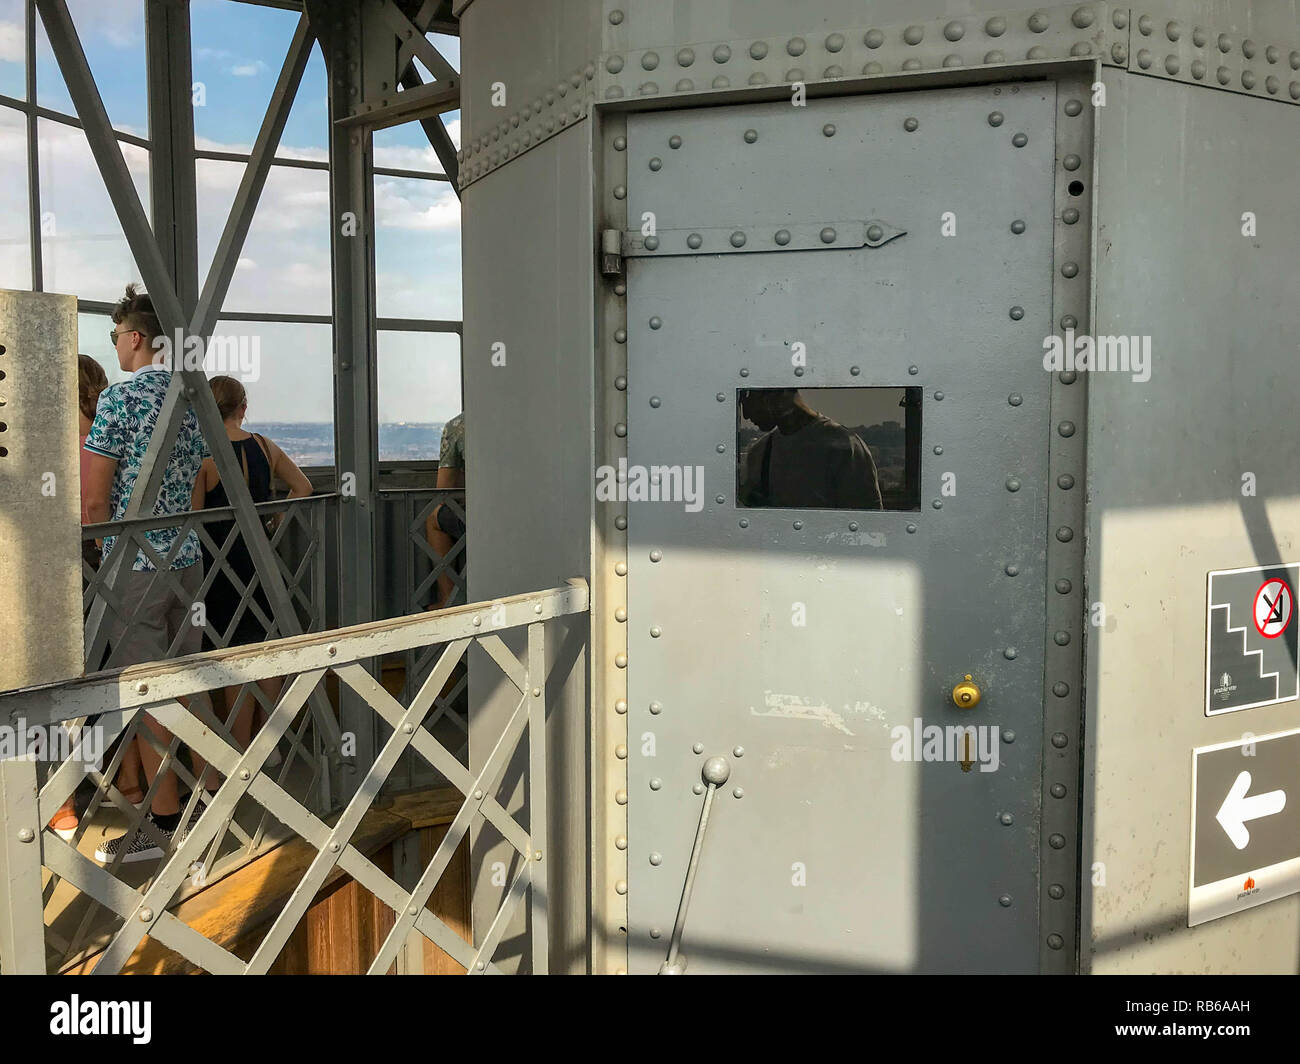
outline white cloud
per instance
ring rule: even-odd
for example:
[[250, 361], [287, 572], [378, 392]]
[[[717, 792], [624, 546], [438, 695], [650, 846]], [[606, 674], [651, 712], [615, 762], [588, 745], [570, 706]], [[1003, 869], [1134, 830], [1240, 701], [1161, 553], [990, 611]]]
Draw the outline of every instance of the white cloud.
[[233, 76], [240, 77], [252, 77], [269, 69], [266, 63], [259, 59], [255, 60], [249, 61], [232, 66], [228, 72]]
[[25, 45], [24, 28], [22, 23], [8, 22], [0, 22], [0, 61], [19, 63], [24, 62], [25, 52]]

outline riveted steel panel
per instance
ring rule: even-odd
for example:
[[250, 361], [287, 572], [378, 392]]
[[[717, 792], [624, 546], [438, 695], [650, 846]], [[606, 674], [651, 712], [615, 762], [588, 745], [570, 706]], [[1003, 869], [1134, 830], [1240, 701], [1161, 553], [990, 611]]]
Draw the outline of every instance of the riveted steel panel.
[[1278, 176], [1300, 169], [1300, 110], [1234, 93], [1208, 92], [1177, 82], [1106, 71], [1107, 106], [1099, 110], [1097, 333], [1150, 338], [1149, 380], [1114, 372], [1089, 373], [1089, 599], [1105, 608], [1089, 644], [1083, 920], [1084, 967], [1098, 973], [1171, 972], [1296, 973], [1300, 898], [1291, 896], [1193, 928], [1187, 928], [1193, 749], [1300, 727], [1300, 701], [1206, 716], [1206, 579], [1211, 571], [1292, 562], [1300, 553], [1300, 474], [1295, 461], [1296, 338], [1300, 333], [1300, 271], [1295, 254], [1300, 232], [1294, 194]]
[[[648, 255], [627, 260], [627, 457], [629, 466], [703, 467], [703, 507], [694, 513], [681, 502], [628, 502], [628, 925], [630, 970], [655, 971], [666, 957], [701, 810], [701, 769], [707, 757], [726, 757], [731, 775], [715, 795], [681, 947], [690, 972], [828, 969], [1038, 971], [1038, 830], [1042, 763], [1050, 374], [1042, 372], [1042, 338], [1052, 331], [1056, 85], [1041, 82], [925, 92], [632, 115], [627, 118], [627, 225], [639, 228], [648, 212], [666, 231], [735, 229], [769, 249], [748, 254]], [[736, 508], [737, 388], [922, 387], [921, 509], [909, 513]], [[997, 770], [909, 758], [916, 721], [993, 728]], [[882, 245], [781, 251], [774, 234], [785, 226], [880, 219], [906, 233]], [[954, 708], [951, 688], [969, 672], [985, 693], [974, 711]], [[794, 375], [792, 343], [806, 344], [808, 365]]]

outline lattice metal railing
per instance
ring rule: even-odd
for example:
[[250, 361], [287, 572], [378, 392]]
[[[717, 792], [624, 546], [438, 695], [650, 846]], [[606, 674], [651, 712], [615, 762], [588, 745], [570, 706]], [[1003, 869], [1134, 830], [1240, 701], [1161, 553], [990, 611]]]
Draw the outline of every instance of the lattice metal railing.
[[[114, 557], [123, 552], [120, 564], [128, 568], [137, 552], [142, 552], [157, 572], [155, 579], [189, 607], [202, 602], [220, 573], [242, 596], [226, 626], [200, 624], [210, 645], [224, 648], [246, 615], [252, 615], [271, 639], [282, 632], [260, 591], [260, 579], [255, 572], [247, 579], [231, 565], [230, 556], [242, 534], [230, 506], [190, 512], [184, 515], [107, 522], [83, 527], [84, 542], [116, 537], [110, 554], [96, 567], [83, 557], [83, 610], [88, 629], [87, 670], [123, 665], [111, 643], [115, 635], [120, 643], [128, 643], [135, 627], [145, 620], [125, 603], [113, 584]], [[274, 556], [304, 630], [313, 631], [325, 627], [325, 545], [327, 509], [337, 503], [337, 494], [322, 494], [301, 499], [266, 502], [253, 507], [268, 529]], [[205, 553], [203, 581], [197, 592], [186, 592], [171, 565], [191, 531], [196, 533]], [[173, 527], [179, 530], [170, 551], [161, 557], [144, 533]], [[164, 657], [176, 656], [183, 642], [179, 632], [170, 642]], [[230, 525], [218, 544], [212, 533], [212, 525]]]
[[[413, 616], [200, 654], [0, 695], [0, 720], [26, 729], [76, 725], [96, 715], [106, 736], [120, 734], [146, 712], [175, 735], [166, 762], [193, 788], [181, 822], [195, 818], [188, 834], [178, 832], [144, 882], [130, 882], [117, 866], [103, 866], [44, 826], [78, 780], [78, 772], [109, 776], [71, 756], [39, 786], [35, 761], [23, 759], [0, 760], [0, 967], [9, 972], [42, 972], [65, 967], [72, 940], [48, 926], [41, 876], [93, 904], [95, 933], [81, 933], [80, 953], [96, 973], [119, 973], [147, 935], [208, 972], [261, 974], [269, 970], [328, 877], [339, 868], [395, 912], [395, 922], [369, 967], [371, 973], [387, 972], [410, 933], [417, 933], [443, 949], [471, 973], [494, 972], [493, 956], [526, 891], [529, 895], [531, 971], [547, 970], [545, 744], [547, 623], [588, 609], [588, 585], [577, 579], [560, 588]], [[196, 887], [194, 876], [222, 831], [247, 808], [280, 822], [316, 850], [315, 857], [246, 962], [168, 911]], [[287, 769], [272, 777], [265, 763], [279, 740], [292, 734], [310, 700], [331, 675], [360, 699], [390, 731], [370, 764], [357, 766], [359, 783], [339, 812], [327, 818], [315, 812]], [[402, 754], [410, 750], [459, 791], [464, 798], [445, 836], [412, 889], [406, 891], [352, 845], [352, 838]], [[491, 825], [519, 856], [516, 872], [496, 913], [471, 945], [425, 908], [453, 855], [475, 821]], [[500, 734], [483, 740], [489, 754], [475, 769], [466, 766], [434, 736], [437, 697], [472, 643], [478, 645], [520, 695]], [[195, 703], [202, 693], [225, 685], [253, 683], [273, 677], [290, 678], [246, 751], [238, 748]], [[378, 656], [431, 646], [443, 647], [428, 676], [405, 705], [388, 693], [362, 664]], [[527, 732], [527, 829], [497, 800], [496, 789]], [[180, 743], [197, 752], [222, 775], [220, 788], [210, 796], [182, 764]], [[513, 629], [526, 631], [526, 654], [521, 662], [500, 635]], [[108, 797], [124, 813], [132, 808], [109, 786]]]
[[[379, 491], [381, 524], [388, 532], [386, 542], [392, 547], [396, 537], [397, 571], [391, 575], [396, 584], [395, 597], [407, 615], [425, 611], [440, 598], [439, 578], [444, 576], [450, 587], [445, 601], [439, 602], [439, 609], [460, 605], [468, 600], [466, 535], [455, 540], [446, 555], [440, 555], [429, 542], [426, 523], [437, 506], [445, 505], [464, 522], [465, 518], [465, 492], [459, 489], [387, 489]], [[469, 677], [467, 663], [452, 672], [447, 689], [439, 697], [444, 732], [442, 738], [463, 760], [468, 744], [467, 708]], [[428, 676], [441, 649], [438, 645], [411, 649], [389, 663], [401, 665], [401, 697], [407, 701]], [[440, 782], [420, 759], [407, 757], [392, 776], [392, 786], [403, 789]]]

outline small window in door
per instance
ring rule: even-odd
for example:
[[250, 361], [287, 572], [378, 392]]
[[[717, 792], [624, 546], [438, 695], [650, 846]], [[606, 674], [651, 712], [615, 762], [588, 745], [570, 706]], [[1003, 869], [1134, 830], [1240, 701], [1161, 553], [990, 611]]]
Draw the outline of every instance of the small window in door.
[[920, 508], [921, 391], [917, 387], [873, 387], [865, 388], [769, 388], [737, 390], [737, 505], [763, 508], [914, 511]]

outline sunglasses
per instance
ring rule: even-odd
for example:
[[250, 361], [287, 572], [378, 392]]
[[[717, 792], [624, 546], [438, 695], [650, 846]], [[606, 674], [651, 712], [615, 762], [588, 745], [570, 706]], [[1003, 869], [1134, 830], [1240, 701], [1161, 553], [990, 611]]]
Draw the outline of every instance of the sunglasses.
[[138, 330], [122, 330], [120, 331], [116, 329], [110, 332], [110, 342], [115, 348], [118, 336], [131, 332], [138, 332]]

